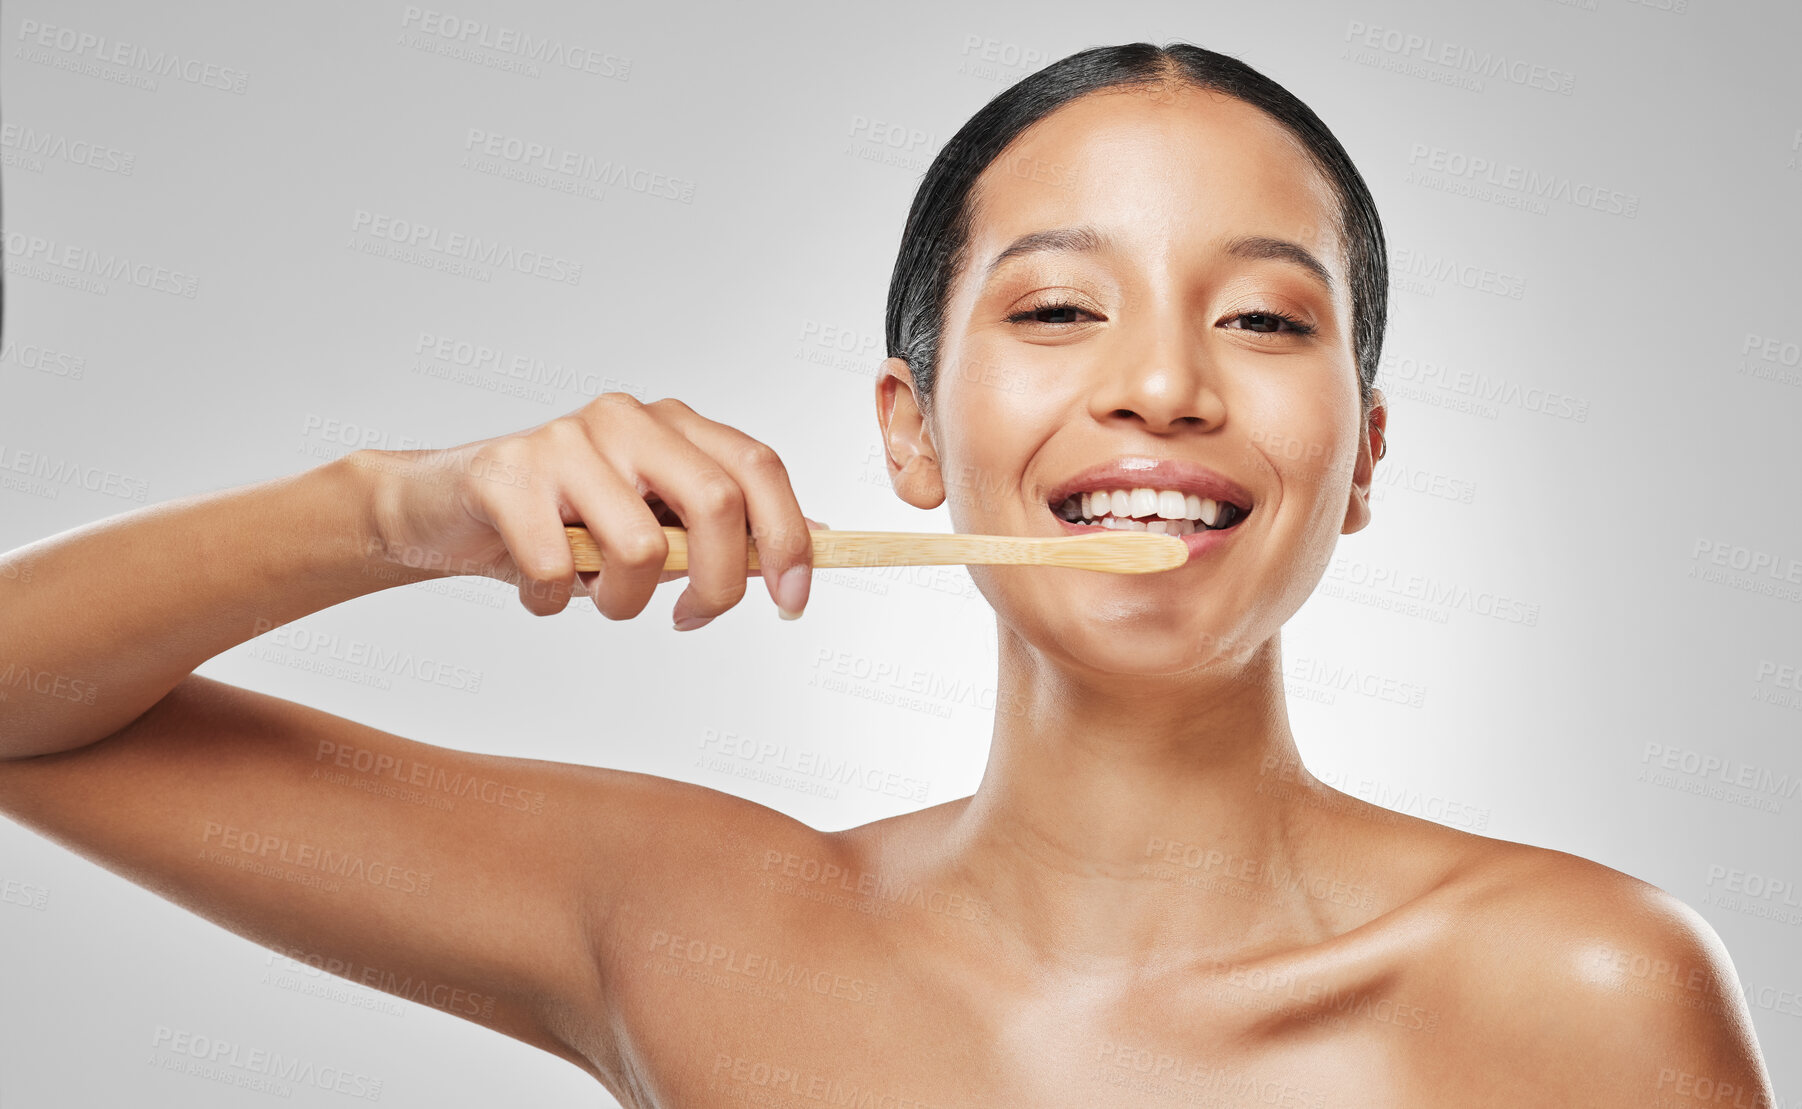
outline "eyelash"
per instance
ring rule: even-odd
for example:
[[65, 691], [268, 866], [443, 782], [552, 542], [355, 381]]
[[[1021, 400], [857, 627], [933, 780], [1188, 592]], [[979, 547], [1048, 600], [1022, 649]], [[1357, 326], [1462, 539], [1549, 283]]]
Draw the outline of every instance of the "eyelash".
[[[1041, 322], [1048, 326], [1063, 326], [1045, 321], [1032, 321], [1031, 317], [1039, 312], [1057, 310], [1088, 311], [1079, 306], [1065, 301], [1052, 299], [1035, 303], [1007, 317], [1009, 323]], [[1313, 333], [1314, 327], [1291, 315], [1277, 311], [1261, 309], [1237, 313], [1231, 318], [1236, 319], [1251, 316], [1261, 316], [1277, 320], [1291, 329], [1291, 333], [1304, 336]], [[1252, 332], [1259, 334], [1269, 334], [1273, 332]]]

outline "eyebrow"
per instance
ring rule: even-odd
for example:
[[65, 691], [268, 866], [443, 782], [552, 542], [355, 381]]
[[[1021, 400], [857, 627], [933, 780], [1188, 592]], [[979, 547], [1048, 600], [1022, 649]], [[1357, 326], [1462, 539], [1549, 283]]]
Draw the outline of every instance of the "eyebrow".
[[1227, 242], [1223, 247], [1228, 254], [1246, 259], [1283, 261], [1299, 266], [1316, 278], [1329, 294], [1334, 293], [1334, 284], [1330, 271], [1315, 255], [1299, 244], [1292, 241], [1262, 236], [1241, 236]]
[[[991, 260], [985, 271], [985, 282], [1009, 259], [1029, 254], [1045, 252], [1093, 252], [1112, 247], [1112, 241], [1091, 227], [1079, 226], [1030, 232], [1017, 238]], [[1311, 252], [1296, 242], [1265, 236], [1240, 236], [1226, 242], [1222, 248], [1228, 255], [1253, 260], [1272, 260], [1286, 262], [1303, 268], [1332, 295], [1335, 287], [1330, 270]]]
[[985, 271], [985, 281], [995, 273], [1003, 263], [1015, 257], [1042, 252], [1094, 252], [1113, 245], [1109, 239], [1088, 226], [1080, 226], [1037, 231], [1020, 236], [993, 258]]

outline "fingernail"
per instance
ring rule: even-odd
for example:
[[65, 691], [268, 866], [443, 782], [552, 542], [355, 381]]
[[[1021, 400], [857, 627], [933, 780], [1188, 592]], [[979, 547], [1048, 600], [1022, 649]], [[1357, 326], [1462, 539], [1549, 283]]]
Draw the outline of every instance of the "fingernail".
[[675, 631], [687, 631], [696, 629], [706, 625], [714, 618], [710, 616], [691, 616], [675, 621], [673, 625]]
[[810, 582], [810, 571], [806, 565], [796, 565], [783, 572], [778, 582], [776, 597], [780, 616], [787, 621], [799, 618], [807, 602]]

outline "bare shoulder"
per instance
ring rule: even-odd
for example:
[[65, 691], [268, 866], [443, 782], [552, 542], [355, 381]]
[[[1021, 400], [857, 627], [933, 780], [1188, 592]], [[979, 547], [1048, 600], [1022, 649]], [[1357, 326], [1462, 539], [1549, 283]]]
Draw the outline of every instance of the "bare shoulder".
[[690, 782], [651, 775], [633, 775], [640, 788], [633, 811], [626, 819], [637, 827], [621, 857], [630, 872], [620, 877], [616, 900], [598, 931], [604, 939], [609, 967], [623, 966], [677, 935], [723, 943], [729, 938], [761, 949], [814, 936], [831, 921], [807, 895], [833, 886], [850, 868], [850, 851], [841, 834], [828, 832], [751, 799]]
[[782, 812], [743, 797], [691, 782], [645, 774], [630, 774], [637, 788], [635, 817], [641, 829], [629, 862], [637, 873], [630, 885], [640, 900], [684, 899], [684, 890], [704, 899], [714, 891], [727, 890], [792, 856], [819, 857], [835, 851], [834, 837]]
[[632, 774], [635, 792], [630, 813], [615, 813], [611, 820], [631, 824], [635, 830], [621, 845], [615, 899], [596, 928], [604, 979], [623, 988], [635, 977], [633, 967], [642, 968], [646, 954], [666, 953], [673, 937], [763, 946], [802, 923], [806, 902], [771, 897], [767, 891], [785, 872], [832, 867], [840, 850], [831, 835], [759, 802], [697, 784], [646, 774]]
[[1465, 861], [1441, 892], [1446, 921], [1440, 959], [1431, 960], [1434, 985], [1447, 1013], [1447, 1064], [1463, 1066], [1465, 1074], [1499, 1065], [1533, 1086], [1540, 1103], [1598, 1106], [1711, 1104], [1729, 1090], [1734, 1104], [1769, 1104], [1769, 1081], [1729, 952], [1709, 923], [1683, 900], [1641, 879], [1573, 854], [1483, 836], [1469, 836]]

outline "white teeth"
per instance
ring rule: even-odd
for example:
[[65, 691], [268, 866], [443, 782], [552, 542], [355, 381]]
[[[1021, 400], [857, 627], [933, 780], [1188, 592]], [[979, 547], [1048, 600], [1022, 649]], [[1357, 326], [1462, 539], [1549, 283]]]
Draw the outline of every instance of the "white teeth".
[[1130, 489], [1098, 490], [1066, 496], [1057, 512], [1068, 521], [1091, 521], [1095, 524], [1117, 529], [1147, 530], [1147, 522], [1156, 525], [1148, 529], [1169, 534], [1189, 534], [1202, 527], [1215, 528], [1224, 515], [1226, 503], [1180, 491], [1139, 487]]
[[1164, 519], [1159, 519], [1146, 522], [1146, 531], [1158, 534], [1170, 534], [1169, 529], [1171, 521]]

